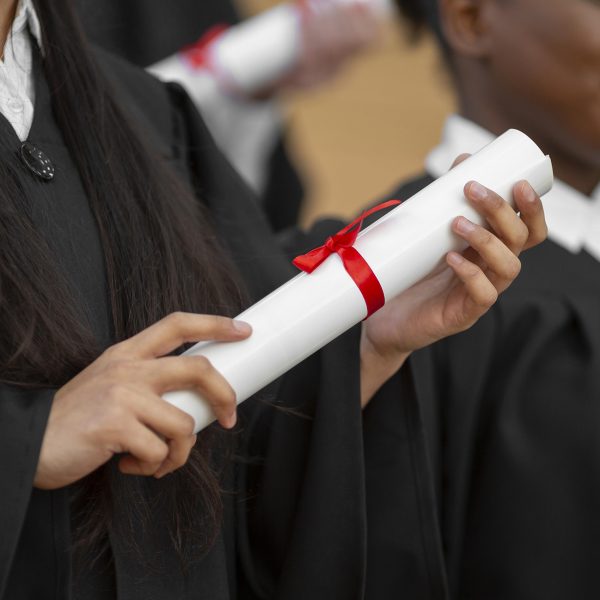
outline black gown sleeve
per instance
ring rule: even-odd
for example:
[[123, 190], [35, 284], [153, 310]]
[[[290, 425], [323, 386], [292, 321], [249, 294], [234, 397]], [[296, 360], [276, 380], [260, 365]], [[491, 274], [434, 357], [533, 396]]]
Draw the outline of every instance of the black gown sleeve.
[[33, 483], [46, 424], [55, 390], [47, 389], [32, 391], [1, 385], [0, 391], [0, 597], [2, 597], [18, 545], [33, 489]]
[[499, 300], [495, 307], [469, 331], [446, 340], [414, 357], [419, 363], [418, 379], [422, 384], [433, 377], [424, 360], [430, 358], [437, 390], [423, 389], [419, 399], [434, 417], [427, 425], [435, 445], [439, 512], [452, 597], [500, 599], [528, 599], [596, 598], [600, 593], [597, 565], [600, 555], [597, 510], [600, 497], [598, 426], [600, 419], [600, 333], [597, 298], [600, 293], [600, 264], [585, 253], [573, 254], [549, 241], [523, 254], [521, 275]]
[[507, 346], [500, 310], [492, 310], [467, 332], [454, 336], [416, 353], [412, 359], [416, 382], [417, 397], [423, 416], [425, 436], [432, 466], [436, 503], [436, 511], [443, 545], [451, 595], [456, 591], [455, 570], [460, 570], [466, 523], [469, 518], [470, 500], [474, 472], [481, 457], [479, 448], [480, 436], [486, 436], [481, 424], [491, 417], [493, 399], [490, 391], [501, 374], [498, 349]]
[[440, 531], [434, 496], [430, 460], [424, 433], [424, 421], [413, 361], [409, 359], [400, 371], [386, 383], [364, 411], [364, 432], [368, 533], [367, 575], [365, 600], [391, 599], [398, 597], [444, 600], [448, 598]]

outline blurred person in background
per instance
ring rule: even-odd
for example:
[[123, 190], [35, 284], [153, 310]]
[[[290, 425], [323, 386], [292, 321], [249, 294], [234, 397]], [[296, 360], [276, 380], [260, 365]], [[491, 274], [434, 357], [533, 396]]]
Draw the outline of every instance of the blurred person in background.
[[[442, 544], [452, 598], [499, 600], [592, 600], [600, 597], [600, 330], [600, 13], [600, 2], [593, 0], [397, 0], [399, 8], [417, 33], [426, 28], [434, 33], [458, 96], [459, 113], [448, 118], [440, 144], [426, 157], [424, 175], [402, 185], [392, 196], [406, 199], [445, 172], [458, 152], [474, 152], [511, 127], [529, 134], [552, 159], [557, 179], [553, 191], [545, 197], [550, 239], [524, 257], [520, 279], [475, 328], [414, 355], [411, 360], [433, 464]], [[389, 552], [389, 540], [401, 534], [389, 522], [379, 531], [370, 530], [370, 562]], [[380, 569], [378, 585], [393, 585], [395, 573]], [[381, 513], [386, 507], [373, 503], [369, 511]]]
[[379, 35], [379, 22], [369, 0], [346, 2], [327, 0], [298, 0], [298, 26], [301, 30], [299, 54], [296, 59], [280, 77], [266, 88], [250, 94], [241, 89], [232, 90], [218, 80], [216, 87], [206, 86], [206, 73], [186, 60], [186, 52], [197, 53], [199, 46], [206, 46], [218, 27], [238, 24], [241, 17], [233, 0], [178, 0], [174, 2], [159, 0], [105, 0], [100, 3], [89, 0], [78, 0], [82, 20], [91, 39], [108, 50], [142, 67], [147, 67], [163, 80], [180, 82], [201, 111], [219, 147], [257, 195], [273, 228], [277, 230], [296, 224], [304, 195], [302, 181], [286, 150], [283, 135], [285, 120], [278, 99], [284, 92], [313, 89], [329, 82], [354, 56], [374, 43]]

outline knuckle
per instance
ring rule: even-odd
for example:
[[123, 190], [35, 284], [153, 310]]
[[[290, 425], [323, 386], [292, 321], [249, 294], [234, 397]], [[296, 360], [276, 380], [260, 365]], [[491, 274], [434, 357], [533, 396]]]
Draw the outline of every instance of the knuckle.
[[123, 350], [124, 342], [119, 343], [115, 344], [104, 350], [102, 354], [102, 358], [107, 362], [112, 362], [118, 359], [121, 355]]
[[213, 367], [210, 361], [207, 357], [203, 356], [196, 356], [192, 358], [192, 364], [193, 368], [197, 375], [201, 376], [205, 376]]
[[104, 396], [104, 405], [105, 411], [118, 412], [120, 415], [123, 409], [124, 388], [119, 384], [115, 383], [111, 383], [106, 388]]
[[98, 430], [102, 430], [112, 439], [124, 441], [129, 430], [129, 415], [122, 405], [113, 403], [106, 407], [103, 413], [103, 417], [98, 424]]
[[187, 327], [188, 319], [189, 315], [181, 311], [177, 311], [168, 315], [164, 320], [165, 324], [174, 331], [179, 332], [183, 331]]
[[497, 238], [489, 231], [483, 228], [478, 229], [477, 240], [478, 244], [482, 246], [490, 246], [494, 244]]
[[188, 414], [178, 409], [178, 413], [177, 422], [175, 426], [175, 430], [179, 437], [186, 438], [190, 437], [193, 433], [195, 422], [193, 418]]
[[227, 318], [219, 315], [215, 315], [211, 314], [212, 315], [205, 315], [205, 318], [211, 321], [211, 323], [215, 326], [223, 325], [227, 320]]
[[494, 305], [498, 298], [498, 292], [494, 289], [490, 289], [482, 292], [477, 301], [478, 305], [483, 308], [488, 308]]
[[456, 314], [450, 322], [450, 333], [452, 334], [461, 332], [466, 330], [470, 328], [472, 324], [472, 318], [469, 316], [460, 313]]
[[477, 265], [470, 263], [472, 264], [467, 264], [464, 268], [464, 276], [469, 279], [474, 280], [480, 277], [482, 273], [481, 269]]
[[214, 330], [227, 332], [231, 329], [232, 325], [232, 321], [230, 318], [217, 315], [210, 315], [211, 322], [212, 320], [211, 325]]
[[505, 274], [507, 279], [513, 280], [517, 278], [521, 271], [522, 265], [519, 259], [515, 257], [510, 263], [507, 267]]
[[168, 462], [176, 469], [181, 467], [186, 464], [192, 447], [185, 446], [187, 447], [182, 447], [176, 452], [172, 452], [168, 458]]
[[487, 204], [490, 210], [495, 212], [501, 210], [506, 204], [503, 198], [497, 194], [489, 190], [488, 195]]
[[122, 389], [114, 385], [113, 388], [108, 390], [104, 396], [102, 404], [86, 423], [87, 429], [92, 436], [100, 436], [108, 440], [119, 442], [123, 442], [127, 436], [128, 428], [130, 421], [128, 412], [123, 402], [123, 398]]
[[195, 424], [195, 421], [192, 416], [186, 413], [182, 413], [183, 422], [182, 427], [183, 432], [188, 436], [193, 436]]
[[530, 233], [528, 229], [522, 222], [515, 235], [515, 240], [519, 247], [523, 247], [527, 242], [529, 238]]
[[148, 447], [147, 451], [146, 462], [156, 464], [160, 464], [165, 461], [169, 453], [169, 448], [166, 444], [162, 443], [158, 443], [150, 447]]
[[136, 371], [137, 365], [136, 361], [128, 359], [118, 359], [116, 360], [111, 360], [107, 365], [107, 371], [111, 380], [116, 381], [126, 381], [130, 379], [132, 375]]
[[232, 407], [236, 405], [236, 395], [233, 389], [229, 385], [220, 390], [213, 398], [213, 403], [218, 406], [225, 408]]

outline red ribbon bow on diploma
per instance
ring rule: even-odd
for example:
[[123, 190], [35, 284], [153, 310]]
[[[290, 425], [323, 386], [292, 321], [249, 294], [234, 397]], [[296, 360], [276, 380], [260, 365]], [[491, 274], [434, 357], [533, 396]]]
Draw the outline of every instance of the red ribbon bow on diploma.
[[385, 209], [400, 204], [400, 200], [390, 200], [374, 207], [365, 212], [339, 232], [327, 239], [324, 245], [294, 259], [293, 264], [301, 270], [310, 274], [332, 254], [337, 253], [340, 257], [345, 269], [358, 287], [365, 301], [367, 308], [367, 318], [375, 312], [385, 304], [385, 296], [382, 288], [375, 274], [362, 256], [353, 246], [362, 227], [364, 221], [368, 216]]

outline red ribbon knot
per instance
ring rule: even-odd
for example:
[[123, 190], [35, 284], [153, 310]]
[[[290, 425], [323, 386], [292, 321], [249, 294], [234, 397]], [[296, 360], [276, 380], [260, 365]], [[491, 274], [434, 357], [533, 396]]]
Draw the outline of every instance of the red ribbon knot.
[[353, 246], [363, 225], [364, 220], [369, 216], [384, 209], [400, 204], [400, 200], [391, 200], [380, 204], [366, 211], [336, 234], [328, 238], [323, 246], [314, 249], [309, 252], [294, 259], [293, 264], [301, 270], [310, 274], [330, 256], [335, 253], [339, 255], [346, 270], [359, 289], [365, 301], [367, 308], [367, 318], [375, 312], [385, 304], [385, 296], [379, 281], [367, 262]]

